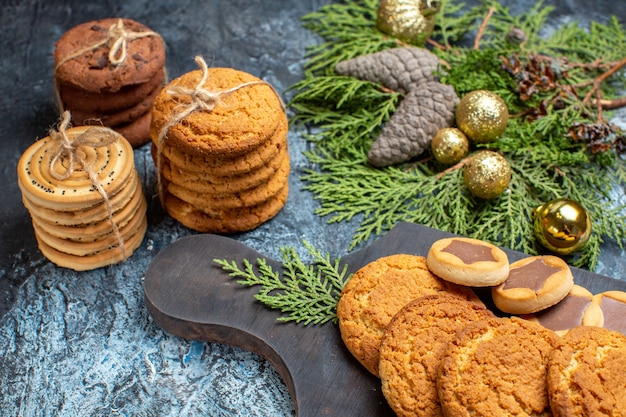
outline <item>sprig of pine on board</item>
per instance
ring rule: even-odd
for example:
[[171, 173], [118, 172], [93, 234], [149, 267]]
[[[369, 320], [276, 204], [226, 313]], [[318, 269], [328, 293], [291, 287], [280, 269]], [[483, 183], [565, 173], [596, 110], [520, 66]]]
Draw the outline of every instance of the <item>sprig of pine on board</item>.
[[[487, 148], [502, 152], [510, 163], [513, 176], [508, 190], [497, 199], [485, 201], [471, 196], [463, 186], [462, 169], [442, 166], [426, 152], [417, 161], [380, 169], [367, 164], [367, 150], [402, 98], [399, 93], [386, 90], [375, 84], [336, 75], [333, 69], [342, 60], [403, 45], [375, 29], [377, 0], [349, 0], [325, 6], [302, 18], [305, 26], [324, 40], [309, 49], [304, 79], [291, 87], [295, 94], [289, 105], [295, 112], [292, 122], [314, 127], [316, 132], [306, 138], [316, 145], [305, 156], [316, 166], [304, 175], [305, 188], [313, 192], [320, 205], [316, 214], [329, 217], [329, 223], [359, 219], [360, 223], [352, 240], [351, 250], [404, 221], [481, 239], [529, 254], [539, 253], [532, 229], [532, 210], [553, 198], [565, 197], [579, 201], [592, 216], [594, 234], [581, 251], [565, 260], [576, 266], [593, 270], [597, 265], [601, 243], [610, 238], [622, 248], [626, 240], [625, 207], [615, 203], [611, 196], [623, 194], [626, 187], [626, 134], [609, 122], [610, 110], [620, 100], [616, 95], [626, 89], [626, 73], [614, 70], [623, 67], [626, 35], [615, 17], [605, 25], [593, 21], [585, 31], [574, 22], [560, 27], [548, 37], [539, 36], [553, 8], [538, 3], [526, 13], [514, 16], [497, 1], [487, 0], [469, 9], [453, 0], [443, 0], [436, 27], [427, 46], [447, 65], [441, 81], [453, 85], [460, 96], [477, 89], [493, 90], [505, 100], [512, 115], [506, 133], [492, 144], [474, 145], [473, 150]], [[545, 88], [533, 83], [523, 92], [521, 78], [552, 74], [551, 84]]]
[[238, 283], [249, 286], [259, 286], [259, 291], [254, 297], [260, 302], [272, 309], [278, 310], [286, 315], [278, 317], [277, 321], [293, 321], [305, 324], [322, 324], [330, 321], [335, 322], [337, 318], [336, 313], [337, 302], [343, 288], [349, 277], [347, 273], [347, 265], [341, 267], [339, 258], [331, 261], [329, 254], [323, 254], [306, 241], [303, 244], [312, 258], [312, 262], [307, 265], [292, 247], [280, 247], [282, 262], [282, 271], [276, 271], [262, 258], [257, 259], [256, 268], [248, 259], [244, 258], [242, 268], [234, 261], [229, 261], [225, 259], [214, 259], [217, 264], [232, 277], [239, 278]]

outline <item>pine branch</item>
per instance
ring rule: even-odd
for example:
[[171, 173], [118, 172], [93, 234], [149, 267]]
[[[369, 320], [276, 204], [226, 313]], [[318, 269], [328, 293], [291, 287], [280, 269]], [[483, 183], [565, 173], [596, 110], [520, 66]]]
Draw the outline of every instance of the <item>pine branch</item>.
[[[616, 71], [626, 49], [625, 33], [615, 18], [605, 25], [593, 22], [587, 30], [574, 23], [564, 25], [545, 38], [540, 35], [552, 9], [539, 2], [525, 13], [515, 16], [495, 0], [486, 0], [469, 9], [454, 0], [443, 0], [436, 26], [429, 43], [444, 65], [440, 81], [453, 85], [460, 96], [477, 89], [493, 90], [504, 99], [512, 115], [506, 132], [494, 143], [473, 146], [471, 152], [486, 148], [501, 152], [511, 164], [513, 178], [505, 194], [494, 200], [484, 201], [470, 195], [463, 184], [462, 166], [450, 168], [439, 165], [427, 151], [416, 160], [398, 166], [376, 169], [367, 163], [367, 153], [372, 142], [395, 110], [401, 96], [384, 90], [381, 86], [335, 75], [334, 66], [342, 60], [398, 46], [397, 41], [377, 31], [375, 24], [376, 0], [348, 0], [328, 6], [304, 18], [305, 25], [324, 40], [309, 51], [306, 77], [293, 87], [295, 94], [290, 106], [296, 111], [295, 122], [315, 126], [315, 133], [307, 138], [316, 146], [305, 154], [315, 168], [304, 173], [303, 180], [320, 204], [317, 214], [328, 218], [328, 222], [360, 221], [349, 249], [365, 244], [373, 235], [380, 235], [402, 221], [414, 222], [438, 229], [477, 238], [531, 254], [538, 252], [532, 229], [532, 210], [540, 204], [559, 197], [573, 198], [587, 208], [594, 222], [592, 239], [580, 252], [568, 259], [573, 265], [595, 269], [603, 239], [615, 240], [621, 247], [626, 241], [625, 206], [617, 206], [612, 199], [614, 187], [623, 192], [626, 187], [626, 141], [618, 129], [607, 124], [595, 125], [607, 116], [602, 113], [605, 103], [619, 103], [626, 88], [626, 71]], [[536, 79], [536, 84], [524, 85], [519, 81]], [[475, 43], [480, 47], [476, 50], [466, 47]], [[603, 132], [610, 132], [611, 137], [602, 137]], [[596, 97], [585, 102], [585, 95]]]
[[305, 241], [304, 246], [313, 258], [313, 263], [309, 265], [305, 264], [293, 248], [281, 248], [282, 266], [282, 272], [274, 271], [264, 258], [257, 259], [256, 269], [248, 259], [243, 259], [243, 269], [238, 266], [236, 262], [223, 259], [214, 259], [216, 263], [233, 278], [240, 278], [237, 282], [243, 285], [261, 287], [255, 297], [260, 302], [273, 309], [277, 309], [287, 315], [278, 318], [279, 321], [293, 321], [305, 324], [321, 324], [331, 321], [336, 321], [336, 307], [341, 291], [348, 279], [346, 266], [341, 269], [338, 259], [332, 262], [328, 254], [324, 255]]

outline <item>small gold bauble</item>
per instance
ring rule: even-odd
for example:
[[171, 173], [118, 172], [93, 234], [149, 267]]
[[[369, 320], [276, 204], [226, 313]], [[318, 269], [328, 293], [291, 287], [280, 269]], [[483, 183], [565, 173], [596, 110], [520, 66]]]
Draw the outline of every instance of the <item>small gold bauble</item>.
[[485, 150], [479, 152], [468, 161], [464, 168], [463, 175], [464, 183], [471, 193], [477, 197], [485, 199], [491, 199], [497, 197], [505, 191], [511, 179], [511, 170], [508, 161], [501, 154], [491, 151]]
[[545, 248], [555, 253], [563, 255], [570, 254], [582, 248], [588, 241], [592, 231], [592, 225], [590, 216], [583, 206], [573, 200], [561, 198], [546, 203], [534, 209], [533, 213], [534, 221], [533, 219], [534, 232], [537, 239]]
[[508, 109], [504, 101], [495, 93], [485, 90], [476, 90], [465, 95], [460, 101], [456, 110], [456, 122], [458, 127], [467, 135], [469, 139], [477, 143], [485, 143], [493, 141], [502, 135], [507, 126], [509, 116]]
[[423, 44], [433, 31], [436, 12], [439, 12], [440, 4], [439, 0], [380, 0], [377, 12], [377, 27], [380, 31], [411, 44]]
[[463, 132], [456, 128], [443, 128], [438, 131], [431, 141], [431, 151], [436, 160], [444, 164], [451, 165], [458, 162], [467, 155], [469, 148], [469, 141]]

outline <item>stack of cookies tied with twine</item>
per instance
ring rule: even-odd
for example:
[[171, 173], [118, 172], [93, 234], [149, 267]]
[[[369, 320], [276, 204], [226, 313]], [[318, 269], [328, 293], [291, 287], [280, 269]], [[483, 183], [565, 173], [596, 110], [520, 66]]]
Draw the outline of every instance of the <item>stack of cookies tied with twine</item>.
[[165, 59], [166, 52], [164, 42], [160, 35], [142, 24], [130, 19], [108, 18], [81, 24], [69, 30], [57, 41], [54, 52], [54, 78], [58, 105], [61, 111], [68, 110], [72, 113], [72, 122], [76, 125], [100, 125], [111, 127], [126, 138], [134, 148], [149, 142], [149, 129], [152, 105], [156, 96], [166, 82]]
[[290, 165], [287, 142], [288, 122], [282, 99], [270, 84], [250, 74], [231, 68], [208, 68], [202, 57], [195, 57], [200, 69], [189, 72], [171, 81], [159, 94], [154, 102], [150, 133], [152, 141], [152, 155], [156, 166], [158, 191], [163, 207], [175, 219], [187, 227], [204, 233], [235, 233], [251, 230], [273, 218], [282, 208], [287, 200]]
[[140, 246], [147, 228], [147, 206], [139, 176], [135, 168], [133, 148], [125, 138], [110, 128], [99, 126], [70, 126], [71, 115], [66, 110], [57, 130], [51, 130], [48, 136], [35, 142], [22, 155], [17, 166], [18, 182], [24, 205], [29, 211], [39, 248], [43, 255], [58, 266], [80, 271], [89, 270], [118, 263], [127, 259]]

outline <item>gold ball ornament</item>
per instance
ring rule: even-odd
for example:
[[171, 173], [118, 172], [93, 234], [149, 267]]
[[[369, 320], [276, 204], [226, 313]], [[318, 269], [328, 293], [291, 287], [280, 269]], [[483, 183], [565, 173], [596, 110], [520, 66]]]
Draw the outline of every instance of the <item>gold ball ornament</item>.
[[377, 28], [382, 32], [411, 44], [423, 44], [433, 31], [435, 20], [435, 16], [441, 6], [439, 0], [380, 0], [377, 12]]
[[588, 241], [592, 231], [592, 225], [590, 216], [583, 206], [579, 203], [571, 199], [559, 198], [541, 205], [533, 210], [533, 225], [535, 236], [540, 243], [547, 249], [557, 254], [564, 255], [570, 254], [582, 248]]
[[431, 150], [433, 155], [438, 162], [449, 165], [455, 164], [463, 159], [467, 155], [469, 148], [469, 142], [465, 134], [460, 130], [456, 128], [443, 128], [438, 131], [431, 141]]
[[493, 151], [484, 150], [479, 152], [468, 161], [464, 168], [463, 175], [464, 182], [469, 191], [475, 196], [484, 199], [492, 199], [500, 195], [506, 190], [511, 178], [511, 169], [507, 160], [501, 155]]
[[509, 116], [508, 109], [505, 102], [496, 94], [490, 91], [484, 90], [476, 90], [465, 95], [460, 101], [457, 107], [455, 116], [457, 125], [468, 137], [471, 140], [476, 143], [486, 143], [494, 141], [503, 134], [507, 127]]

